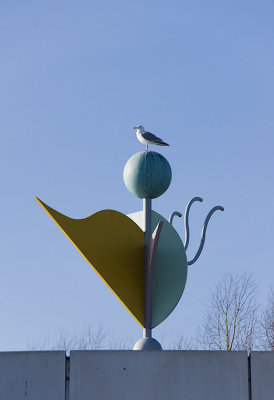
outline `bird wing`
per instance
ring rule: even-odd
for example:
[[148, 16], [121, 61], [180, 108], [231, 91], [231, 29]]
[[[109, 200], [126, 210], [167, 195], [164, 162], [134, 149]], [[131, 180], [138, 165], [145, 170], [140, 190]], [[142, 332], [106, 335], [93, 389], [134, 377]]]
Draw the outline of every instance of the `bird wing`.
[[163, 142], [163, 140], [155, 135], [149, 132], [144, 132], [142, 135], [144, 139], [149, 140], [147, 141], [159, 142]]

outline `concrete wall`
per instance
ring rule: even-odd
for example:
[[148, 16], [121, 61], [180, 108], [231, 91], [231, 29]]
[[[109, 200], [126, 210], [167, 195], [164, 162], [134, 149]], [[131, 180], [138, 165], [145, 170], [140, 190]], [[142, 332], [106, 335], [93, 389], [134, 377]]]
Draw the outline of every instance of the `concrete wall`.
[[246, 400], [248, 396], [248, 381], [247, 358], [245, 353], [203, 352], [192, 352], [167, 351], [157, 352], [107, 351], [81, 352], [71, 352], [71, 380], [70, 385], [71, 393], [70, 400], [89, 400], [92, 392], [95, 399], [110, 399], [115, 400], [122, 399], [139, 400], [158, 399], [156, 400], [181, 399], [195, 400], [199, 399]]
[[65, 399], [65, 352], [4, 352], [0, 354], [0, 400], [61, 400]]
[[274, 399], [274, 352], [253, 352], [250, 358], [243, 352], [182, 351], [143, 352], [139, 351], [72, 351], [70, 357], [66, 359], [65, 352], [20, 352], [0, 353], [0, 400], [101, 400], [140, 399], [175, 400], [179, 399], [188, 400], [257, 400], [269, 400]]
[[252, 400], [269, 400], [274, 399], [274, 352], [252, 352], [251, 355], [251, 384]]

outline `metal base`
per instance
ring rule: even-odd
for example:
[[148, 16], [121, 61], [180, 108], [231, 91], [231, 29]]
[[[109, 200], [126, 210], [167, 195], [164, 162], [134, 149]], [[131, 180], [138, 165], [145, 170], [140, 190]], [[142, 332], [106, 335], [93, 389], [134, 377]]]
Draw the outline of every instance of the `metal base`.
[[151, 337], [143, 337], [137, 341], [133, 348], [133, 350], [143, 350], [147, 351], [162, 350], [162, 348], [159, 342], [155, 339]]

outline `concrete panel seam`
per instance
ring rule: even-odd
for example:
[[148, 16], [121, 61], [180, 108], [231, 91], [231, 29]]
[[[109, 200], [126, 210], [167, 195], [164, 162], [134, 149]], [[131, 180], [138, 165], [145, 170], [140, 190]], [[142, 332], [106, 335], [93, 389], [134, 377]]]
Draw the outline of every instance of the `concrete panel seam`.
[[69, 400], [70, 398], [70, 357], [66, 356], [65, 367], [65, 400]]
[[252, 388], [251, 371], [251, 352], [249, 352], [248, 355], [248, 394], [249, 400], [252, 400]]

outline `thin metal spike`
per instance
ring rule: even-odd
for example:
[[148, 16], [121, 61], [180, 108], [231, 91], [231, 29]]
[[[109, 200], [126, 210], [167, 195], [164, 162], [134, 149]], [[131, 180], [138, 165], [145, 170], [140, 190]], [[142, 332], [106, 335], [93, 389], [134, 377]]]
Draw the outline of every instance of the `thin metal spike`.
[[182, 217], [182, 214], [180, 212], [176, 211], [174, 211], [169, 217], [169, 222], [172, 226], [173, 219], [175, 216]]
[[184, 246], [186, 251], [187, 250], [189, 243], [190, 234], [189, 231], [189, 212], [192, 205], [195, 201], [203, 202], [203, 199], [200, 197], [194, 197], [194, 198], [190, 200], [186, 207], [184, 216], [185, 234], [185, 241]]
[[198, 259], [201, 254], [202, 251], [204, 246], [206, 234], [207, 226], [211, 217], [215, 211], [220, 210], [220, 211], [224, 211], [224, 208], [221, 206], [217, 206], [213, 208], [212, 208], [208, 214], [206, 218], [202, 229], [200, 246], [199, 247], [197, 252], [194, 258], [186, 264], [190, 265], [194, 264]]

